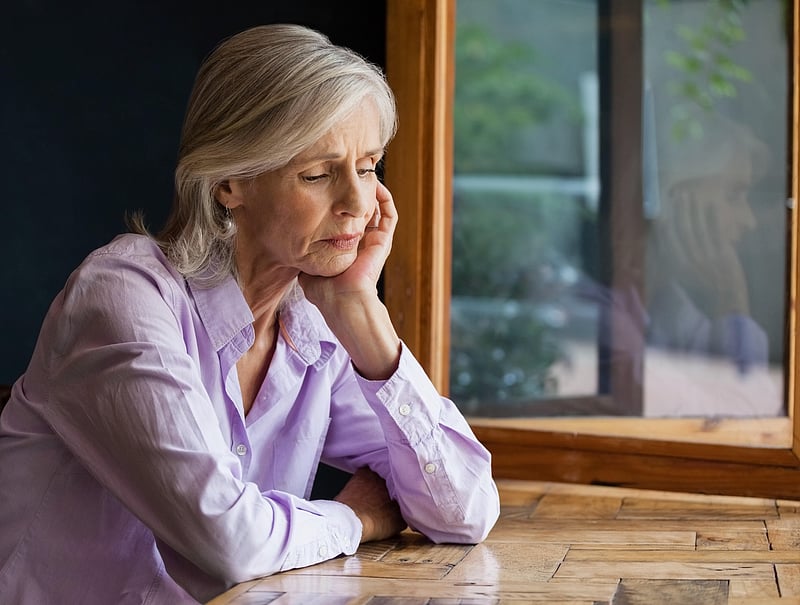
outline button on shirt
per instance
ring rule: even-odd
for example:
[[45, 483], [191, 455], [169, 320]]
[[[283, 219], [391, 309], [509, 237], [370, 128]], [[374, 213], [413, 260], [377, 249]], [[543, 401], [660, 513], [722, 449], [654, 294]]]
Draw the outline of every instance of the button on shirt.
[[348, 471], [367, 466], [382, 476], [410, 526], [436, 541], [473, 543], [483, 539], [498, 517], [497, 491], [490, 475], [490, 458], [451, 401], [441, 398], [411, 353], [403, 346], [398, 371], [386, 381], [367, 381], [356, 374], [346, 353], [297, 285], [280, 308], [281, 333], [268, 374], [249, 414], [244, 416], [235, 363], [253, 342], [252, 314], [233, 278], [212, 287], [179, 276], [151, 239], [125, 234], [89, 256], [70, 278], [46, 315], [30, 366], [15, 385], [0, 422], [0, 601], [22, 605], [47, 602], [94, 604], [181, 604], [207, 600], [232, 584], [354, 552], [360, 542], [361, 524], [350, 508], [335, 501], [308, 501], [319, 460]]

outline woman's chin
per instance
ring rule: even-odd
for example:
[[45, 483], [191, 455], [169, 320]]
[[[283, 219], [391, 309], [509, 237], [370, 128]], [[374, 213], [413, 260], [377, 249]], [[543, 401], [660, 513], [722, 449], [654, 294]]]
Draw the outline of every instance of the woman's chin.
[[316, 267], [305, 272], [310, 275], [314, 275], [320, 277], [334, 277], [346, 271], [356, 260], [356, 254], [339, 256], [324, 264], [320, 264]]

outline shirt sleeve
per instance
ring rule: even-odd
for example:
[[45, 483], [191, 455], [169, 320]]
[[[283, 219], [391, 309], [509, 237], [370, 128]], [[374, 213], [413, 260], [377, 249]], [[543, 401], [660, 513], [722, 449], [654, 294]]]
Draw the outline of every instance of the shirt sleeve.
[[[88, 471], [167, 545], [212, 577], [226, 585], [325, 560], [342, 553], [353, 554], [360, 540], [361, 524], [351, 509], [337, 502], [311, 502], [280, 492], [261, 492], [256, 484], [243, 481], [240, 463], [220, 429], [219, 420], [201, 380], [197, 361], [189, 354], [191, 319], [181, 314], [181, 284], [161, 269], [110, 256], [86, 264], [72, 277], [45, 323], [44, 332], [49, 346], [41, 379], [49, 382], [50, 400], [39, 404], [39, 412]], [[190, 583], [183, 587], [198, 598]]]
[[334, 392], [332, 423], [323, 457], [331, 464], [351, 471], [366, 465], [385, 479], [390, 494], [399, 504], [406, 523], [436, 542], [477, 543], [484, 539], [499, 516], [499, 501], [496, 485], [491, 477], [491, 455], [478, 441], [466, 421], [451, 400], [440, 396], [422, 368], [404, 344], [398, 369], [388, 381], [369, 381], [359, 376], [350, 366], [344, 384]]
[[740, 374], [744, 375], [753, 368], [762, 368], [767, 366], [768, 362], [769, 341], [766, 332], [752, 317], [740, 314], [731, 314], [716, 319], [713, 323], [712, 340], [714, 349], [724, 354], [736, 367]]

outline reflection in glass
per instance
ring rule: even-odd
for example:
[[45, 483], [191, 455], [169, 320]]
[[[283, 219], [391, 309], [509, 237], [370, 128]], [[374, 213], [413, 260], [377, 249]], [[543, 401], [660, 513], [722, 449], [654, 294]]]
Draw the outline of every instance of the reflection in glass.
[[[481, 416], [523, 416], [624, 413], [608, 402], [616, 396], [606, 388], [607, 356], [624, 359], [631, 368], [629, 389], [640, 391], [643, 416], [784, 416], [783, 391], [788, 70], [787, 18], [783, 0], [732, 3], [715, 0], [647, 0], [640, 16], [643, 74], [627, 74], [598, 67], [599, 11], [594, 2], [505, 0], [491, 3], [459, 0], [457, 6], [451, 353], [451, 395], [466, 413]], [[609, 73], [641, 86], [641, 121], [630, 128], [641, 144], [641, 201], [634, 210], [641, 230], [627, 241], [607, 241], [609, 206], [623, 202], [601, 193], [609, 175], [600, 173], [600, 165], [624, 171], [620, 158], [598, 158], [600, 148], [613, 155], [615, 143], [600, 146], [600, 98], [610, 86], [597, 75]], [[603, 252], [611, 246], [626, 249], [639, 265], [623, 269], [639, 280], [624, 288], [613, 285], [614, 258]], [[609, 333], [601, 327], [611, 317]]]
[[[660, 203], [652, 219], [647, 244], [649, 342], [648, 363], [654, 369], [645, 375], [645, 408], [649, 415], [692, 415], [697, 408], [705, 414], [775, 416], [781, 411], [780, 373], [777, 364], [774, 373], [769, 368], [769, 338], [765, 328], [753, 314], [751, 289], [741, 248], [760, 229], [750, 199], [754, 184], [764, 177], [767, 155], [765, 146], [741, 125], [716, 115], [703, 117], [698, 134], [679, 141], [666, 133], [660, 163]], [[771, 265], [760, 268], [780, 281], [783, 267], [778, 254]], [[669, 397], [662, 396], [664, 376], [680, 380], [671, 387]], [[782, 294], [773, 286], [774, 297]]]

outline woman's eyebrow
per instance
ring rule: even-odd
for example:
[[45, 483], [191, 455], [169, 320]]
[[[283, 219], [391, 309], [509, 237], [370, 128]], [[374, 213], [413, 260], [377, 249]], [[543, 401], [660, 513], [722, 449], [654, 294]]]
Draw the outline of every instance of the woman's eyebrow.
[[[347, 154], [336, 151], [330, 152], [323, 152], [319, 154], [296, 158], [291, 163], [299, 164], [303, 164], [335, 160], [339, 159], [345, 156]], [[359, 154], [359, 158], [363, 158], [375, 156], [382, 156], [385, 150], [382, 146], [380, 148], [369, 150]]]

